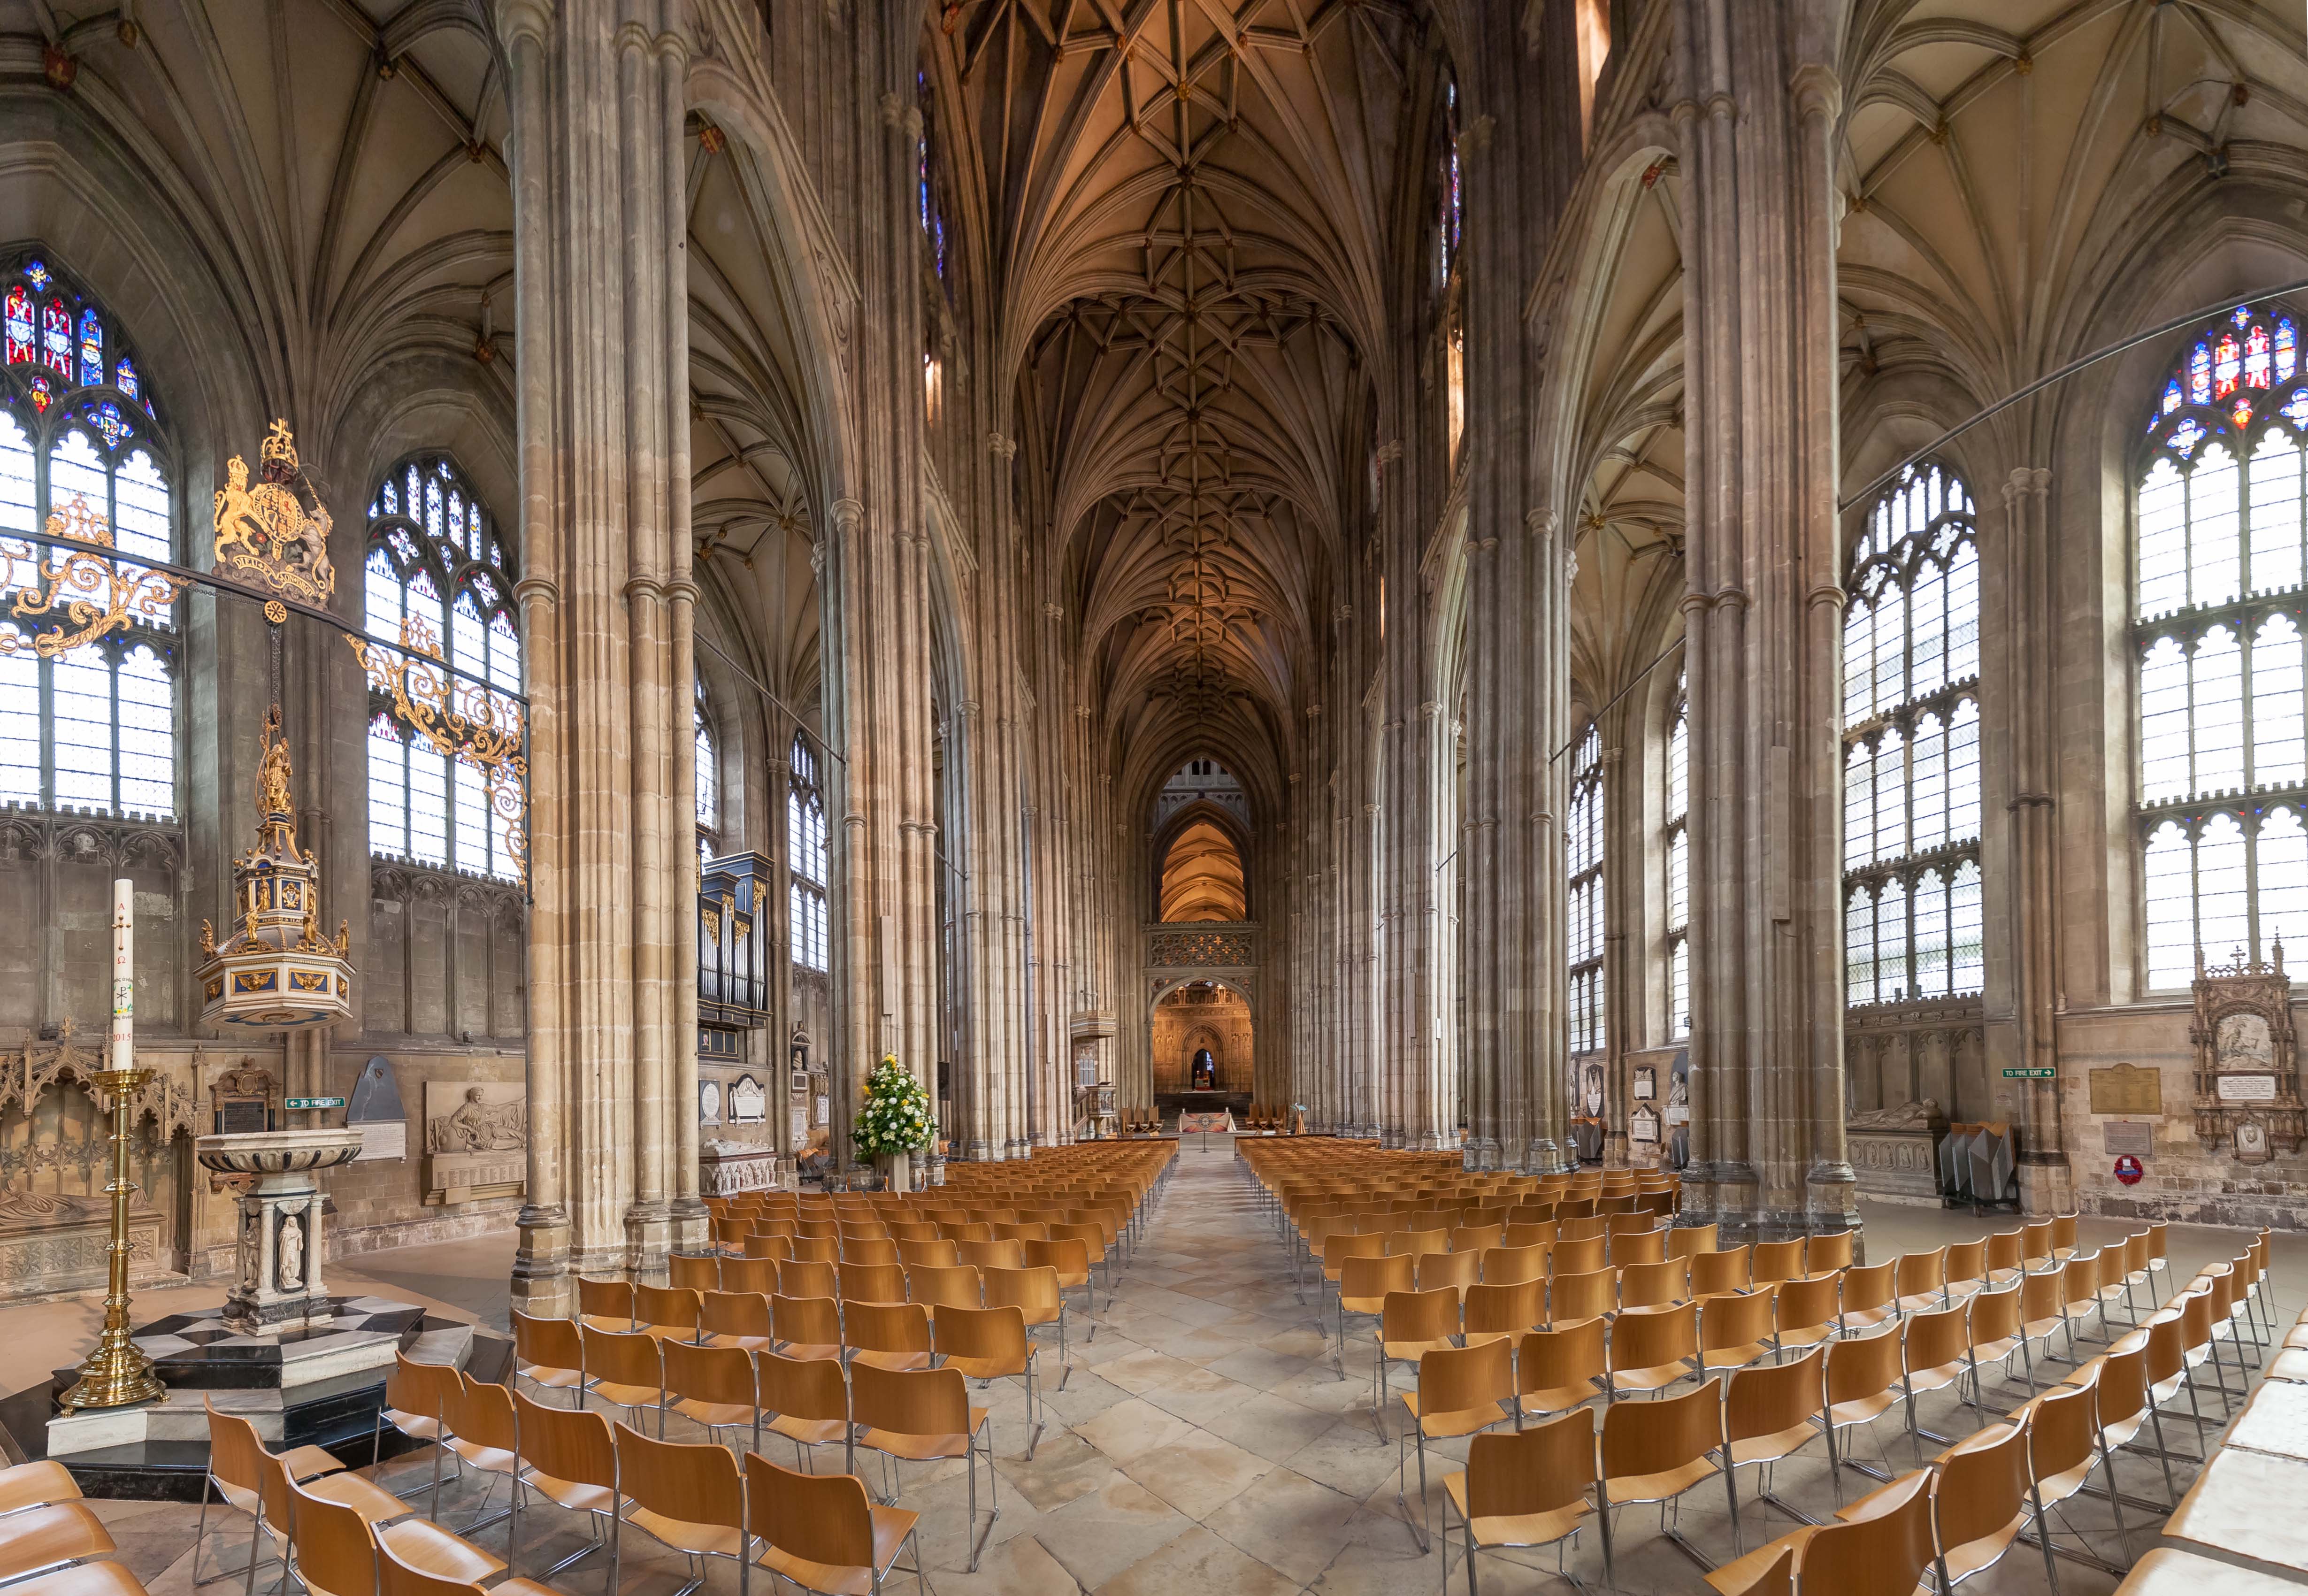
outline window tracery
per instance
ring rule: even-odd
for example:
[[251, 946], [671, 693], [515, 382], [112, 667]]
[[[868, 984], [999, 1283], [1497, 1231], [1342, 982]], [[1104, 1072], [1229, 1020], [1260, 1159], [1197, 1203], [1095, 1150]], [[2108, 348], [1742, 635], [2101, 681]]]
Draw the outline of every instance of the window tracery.
[[1666, 863], [1666, 931], [1669, 1040], [1681, 1039], [1690, 1033], [1689, 884], [1688, 795], [1689, 791], [1689, 708], [1686, 671], [1678, 671], [1666, 746], [1663, 837]]
[[1844, 636], [1845, 843], [1847, 1001], [1855, 1005], [1972, 993], [1983, 983], [1978, 675], [1978, 563], [1974, 503], [1961, 479], [1937, 463], [1913, 466], [1880, 496], [1851, 555]]
[[[156, 414], [135, 358], [112, 319], [36, 252], [0, 268], [0, 536], [44, 531], [52, 514], [73, 520], [83, 500], [89, 515], [107, 525], [116, 550], [160, 560], [175, 558], [170, 462], [156, 434]], [[12, 539], [0, 591], [0, 804], [170, 819], [177, 814], [176, 685], [180, 634], [174, 602], [138, 614], [100, 639], [44, 658], [32, 644], [37, 627], [6, 618], [25, 582], [58, 552]], [[131, 576], [140, 569], [124, 559], [118, 568]]]
[[2278, 936], [2308, 931], [2308, 768], [2304, 768], [2304, 707], [2308, 705], [2308, 666], [2301, 639], [2308, 574], [2308, 390], [2297, 325], [2292, 316], [2243, 305], [2201, 332], [2174, 367], [2148, 425], [2145, 459], [2134, 482], [2136, 596], [2133, 634], [2139, 675], [2140, 791], [2147, 983], [2150, 989], [2184, 988], [2193, 978], [2197, 951], [2223, 961], [2235, 950], [2265, 959]]
[[824, 972], [829, 967], [827, 889], [828, 867], [826, 817], [816, 759], [803, 736], [797, 732], [789, 753], [788, 829], [790, 937], [792, 962], [808, 970]]
[[1598, 730], [1591, 724], [1578, 746], [1572, 775], [1567, 842], [1570, 1050], [1575, 1055], [1600, 1050], [1606, 1045], [1605, 947], [1606, 924], [1604, 875], [1606, 859], [1604, 765]]
[[[521, 691], [522, 666], [509, 553], [469, 483], [447, 454], [427, 453], [404, 461], [384, 474], [369, 507], [364, 574], [366, 628], [371, 636], [412, 652], [429, 653], [512, 694]], [[371, 854], [505, 880], [521, 880], [521, 867], [495, 816], [487, 783], [479, 769], [439, 746], [406, 719], [389, 694], [372, 687], [369, 708], [369, 843]], [[509, 720], [518, 712], [508, 699], [503, 704]]]

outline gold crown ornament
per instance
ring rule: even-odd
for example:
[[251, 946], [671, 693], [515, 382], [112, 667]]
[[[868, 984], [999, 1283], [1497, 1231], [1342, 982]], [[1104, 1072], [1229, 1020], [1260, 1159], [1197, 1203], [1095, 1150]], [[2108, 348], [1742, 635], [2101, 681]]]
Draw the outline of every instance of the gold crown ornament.
[[[261, 480], [252, 487], [246, 462], [237, 454], [227, 463], [228, 486], [214, 495], [214, 563], [220, 573], [281, 597], [313, 605], [325, 605], [334, 593], [334, 574], [326, 547], [332, 519], [303, 478], [294, 441], [285, 421], [277, 418], [260, 450]], [[295, 490], [298, 486], [306, 491], [302, 502]]]

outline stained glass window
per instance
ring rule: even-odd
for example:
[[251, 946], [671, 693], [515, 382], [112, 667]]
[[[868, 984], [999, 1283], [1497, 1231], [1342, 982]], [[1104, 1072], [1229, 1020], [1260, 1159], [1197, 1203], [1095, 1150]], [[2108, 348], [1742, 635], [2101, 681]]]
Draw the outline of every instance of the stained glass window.
[[[102, 523], [122, 554], [166, 560], [175, 554], [171, 476], [159, 443], [128, 423], [102, 389], [108, 320], [47, 264], [34, 260], [0, 270], [0, 538], [20, 556], [14, 570], [26, 573], [37, 547], [8, 535], [41, 531], [51, 514], [87, 514]], [[177, 815], [175, 683], [181, 640], [174, 608], [53, 658], [39, 657], [31, 639], [54, 628], [56, 617], [12, 616], [16, 594], [0, 591], [0, 805], [171, 819]], [[92, 372], [93, 391], [73, 379]]]
[[917, 73], [917, 101], [920, 113], [920, 129], [917, 140], [917, 172], [919, 219], [934, 272], [942, 283], [948, 275], [948, 240], [936, 190], [934, 128], [933, 99], [926, 71]]
[[1439, 280], [1447, 285], [1460, 259], [1463, 222], [1463, 188], [1460, 149], [1460, 111], [1454, 80], [1446, 79], [1442, 99], [1439, 149], [1439, 176], [1438, 260]]
[[826, 816], [817, 761], [804, 736], [797, 733], [790, 748], [788, 824], [791, 958], [795, 965], [822, 972], [830, 968], [827, 902], [828, 867]]
[[1976, 993], [1983, 983], [1979, 844], [1981, 823], [1978, 683], [1979, 584], [1974, 505], [1961, 479], [1938, 464], [1911, 466], [1874, 504], [1851, 555], [1844, 639], [1845, 840], [1847, 1001], [1855, 1005]]
[[[518, 719], [519, 706], [506, 694], [522, 691], [522, 668], [518, 618], [510, 603], [506, 552], [467, 479], [449, 456], [432, 453], [404, 461], [384, 474], [369, 508], [363, 582], [366, 631], [380, 642], [433, 656], [489, 684], [454, 682], [461, 708], [489, 703], [505, 725]], [[369, 839], [371, 854], [476, 876], [519, 880], [520, 864], [510, 850], [506, 815], [519, 813], [523, 796], [515, 790], [492, 796], [481, 767], [435, 742], [398, 710], [390, 694], [371, 689], [368, 754]]]
[[1606, 793], [1599, 733], [1591, 724], [1574, 754], [1566, 846], [1566, 870], [1568, 884], [1569, 1019], [1571, 1052], [1578, 1054], [1599, 1051], [1606, 1045], [1605, 945]]
[[2174, 381], [2188, 375], [2190, 405], [2153, 416], [2134, 494], [2140, 830], [2146, 980], [2151, 989], [2180, 989], [2192, 981], [2198, 951], [2213, 962], [2268, 956], [2278, 936], [2308, 937], [2308, 657], [2303, 656], [2302, 597], [2308, 589], [2308, 387], [2291, 387], [2298, 373], [2297, 329], [2290, 316], [2245, 305], [2202, 332], [2176, 363]]
[[693, 741], [695, 815], [698, 850], [701, 860], [714, 857], [717, 842], [719, 804], [719, 769], [714, 740], [709, 727], [701, 690], [693, 707]]
[[1686, 673], [1678, 673], [1666, 747], [1663, 815], [1666, 863], [1666, 928], [1668, 1035], [1671, 1040], [1687, 1036], [1691, 1029], [1689, 930], [1689, 712]]

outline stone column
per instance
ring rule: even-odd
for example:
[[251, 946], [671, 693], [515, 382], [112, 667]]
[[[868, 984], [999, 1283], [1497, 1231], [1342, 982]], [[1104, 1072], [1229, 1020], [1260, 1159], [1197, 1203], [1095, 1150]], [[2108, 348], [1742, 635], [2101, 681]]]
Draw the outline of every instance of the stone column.
[[[2011, 471], [2001, 489], [2006, 510], [2002, 563], [2008, 640], [2013, 789], [2008, 814], [2009, 864], [2004, 873], [2009, 898], [2018, 1040], [2017, 1065], [2056, 1068], [2058, 895], [2054, 877], [2057, 728], [2051, 708], [2055, 689], [2053, 659], [2055, 626], [2047, 500], [2052, 474], [2047, 469], [2023, 467]], [[2020, 1124], [2018, 1170], [2023, 1211], [2036, 1215], [2074, 1212], [2075, 1184], [2064, 1138], [2059, 1080], [2054, 1075], [1990, 1083], [2018, 1087], [2015, 1117]]]
[[693, 928], [694, 859], [688, 855], [692, 743], [671, 730], [689, 683], [685, 212], [682, 158], [685, 8], [670, 3], [654, 29], [609, 0], [500, 0], [512, 145], [524, 617], [531, 715], [530, 869], [536, 896], [529, 944], [530, 1161], [512, 1291], [525, 1311], [565, 1311], [571, 1272], [656, 1271], [676, 1232], [702, 1229], [696, 1194], [693, 1061]]
[[1686, 1203], [1736, 1236], [1778, 1237], [1853, 1226], [1855, 1183], [1845, 1152], [1840, 842], [1839, 654], [1843, 602], [1839, 523], [1835, 274], [1830, 143], [1841, 92], [1829, 66], [1805, 56], [1831, 32], [1805, 23], [1814, 6], [1752, 7], [1684, 0], [1676, 13], [1684, 98], [1675, 108], [1684, 180], [1688, 643], [1692, 742], [1693, 1161]]

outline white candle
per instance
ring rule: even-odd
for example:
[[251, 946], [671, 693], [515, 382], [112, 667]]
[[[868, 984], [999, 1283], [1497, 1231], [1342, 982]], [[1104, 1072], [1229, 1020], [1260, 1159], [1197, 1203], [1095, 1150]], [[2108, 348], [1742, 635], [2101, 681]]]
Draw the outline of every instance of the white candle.
[[133, 1070], [133, 881], [123, 877], [114, 883], [113, 945], [114, 962], [110, 1040], [110, 1068], [116, 1071]]

